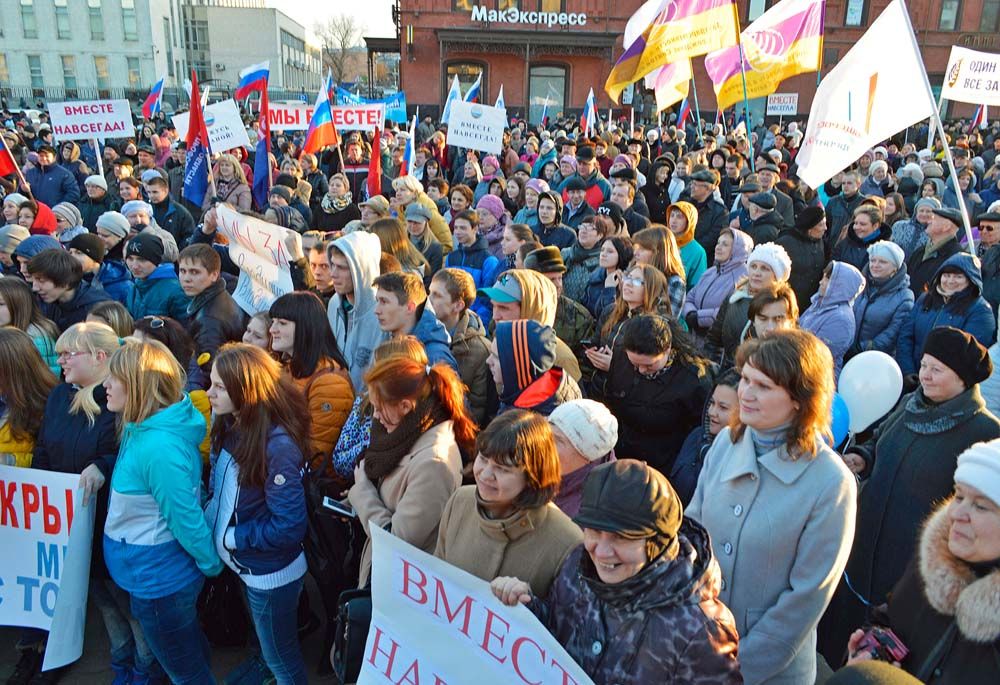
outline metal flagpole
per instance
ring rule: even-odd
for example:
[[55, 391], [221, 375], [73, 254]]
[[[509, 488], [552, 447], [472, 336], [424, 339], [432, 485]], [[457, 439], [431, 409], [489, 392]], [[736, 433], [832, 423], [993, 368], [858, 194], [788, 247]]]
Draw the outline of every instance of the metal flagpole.
[[701, 119], [695, 78], [693, 72], [692, 74], [691, 81], [692, 85], [695, 113], [697, 124], [697, 130], [699, 142], [703, 144], [703, 127]]
[[94, 148], [97, 162], [98, 166], [99, 175], [103, 177], [104, 175], [103, 161], [101, 152], [98, 141], [95, 137], [92, 141], [92, 144]]
[[[744, 110], [744, 117], [746, 133], [749, 150], [749, 161], [752, 174], [756, 173], [754, 157], [754, 152], [751, 135], [752, 131], [750, 116], [747, 84], [746, 77], [744, 53], [742, 43], [741, 32], [738, 15], [735, 17], [737, 32], [737, 38], [739, 49], [740, 68], [743, 92]], [[737, 124], [734, 123], [734, 130]]]

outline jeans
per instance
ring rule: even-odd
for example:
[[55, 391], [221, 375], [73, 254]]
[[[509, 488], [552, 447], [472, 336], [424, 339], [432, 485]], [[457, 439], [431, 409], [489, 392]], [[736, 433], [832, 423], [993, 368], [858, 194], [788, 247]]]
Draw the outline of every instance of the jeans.
[[214, 685], [215, 681], [210, 668], [210, 650], [208, 642], [199, 624], [196, 605], [199, 594], [204, 584], [204, 578], [199, 578], [187, 587], [168, 596], [152, 599], [131, 596], [131, 612], [141, 626], [149, 646], [172, 683], [179, 685]]
[[249, 607], [264, 660], [280, 685], [301, 685], [308, 683], [297, 631], [297, 614], [298, 600], [304, 582], [301, 578], [278, 588], [262, 590], [245, 587]]
[[127, 667], [142, 675], [155, 680], [166, 679], [143, 633], [142, 628], [129, 609], [129, 595], [108, 578], [97, 578], [92, 576], [90, 582], [89, 596], [100, 611], [110, 641], [112, 666]]

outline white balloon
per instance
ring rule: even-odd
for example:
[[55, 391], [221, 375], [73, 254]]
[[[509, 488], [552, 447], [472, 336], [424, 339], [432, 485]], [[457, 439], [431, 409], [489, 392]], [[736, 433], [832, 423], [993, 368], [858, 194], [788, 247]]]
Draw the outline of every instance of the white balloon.
[[883, 417], [895, 406], [901, 396], [903, 385], [903, 377], [900, 368], [894, 359], [886, 353], [878, 351], [867, 351], [859, 354], [847, 362], [843, 368], [839, 380], [838, 391], [848, 405], [850, 420], [850, 432], [856, 434], [866, 429]]

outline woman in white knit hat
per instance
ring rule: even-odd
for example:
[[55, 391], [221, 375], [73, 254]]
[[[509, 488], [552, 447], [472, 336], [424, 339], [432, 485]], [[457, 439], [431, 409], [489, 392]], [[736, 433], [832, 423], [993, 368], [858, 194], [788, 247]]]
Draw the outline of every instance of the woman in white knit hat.
[[578, 513], [584, 484], [589, 473], [598, 466], [615, 460], [613, 450], [618, 438], [618, 420], [604, 404], [589, 399], [579, 399], [565, 403], [556, 408], [548, 417], [559, 458], [561, 473], [560, 487], [553, 501], [566, 515], [572, 518]]
[[882, 628], [890, 628], [909, 652], [905, 657], [893, 656], [863, 644], [864, 630], [858, 630], [851, 636], [848, 647], [851, 662], [879, 658], [894, 662], [923, 682], [974, 685], [1000, 682], [1000, 439], [973, 445], [960, 455], [954, 475], [954, 496], [940, 505], [926, 522], [921, 535], [919, 547], [906, 572], [891, 594], [886, 611], [878, 617]]

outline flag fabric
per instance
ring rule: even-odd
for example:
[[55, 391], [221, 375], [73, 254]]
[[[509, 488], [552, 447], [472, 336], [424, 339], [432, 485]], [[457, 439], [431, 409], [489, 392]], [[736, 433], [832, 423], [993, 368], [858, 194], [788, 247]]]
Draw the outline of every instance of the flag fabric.
[[495, 108], [506, 110], [503, 92], [503, 84], [501, 84], [500, 88], [495, 104]]
[[[783, 0], [768, 10], [741, 33], [742, 52], [748, 98], [764, 97], [775, 92], [782, 81], [794, 75], [817, 71], [821, 68], [825, 0]], [[737, 45], [713, 52], [705, 57], [706, 70], [713, 83], [719, 108], [723, 109], [732, 106], [743, 99], [743, 78], [740, 65], [741, 46]]]
[[625, 50], [612, 69], [604, 88], [614, 102], [618, 102], [621, 93], [627, 86], [660, 67], [737, 44], [739, 35], [736, 4], [731, 0], [648, 0], [630, 19], [625, 32]]
[[582, 135], [587, 136], [589, 130], [595, 129], [596, 119], [596, 113], [595, 98], [593, 89], [591, 86], [580, 120], [580, 126]]
[[969, 133], [972, 133], [976, 127], [983, 129], [988, 128], [987, 112], [985, 104], [981, 104], [977, 109], [970, 124]]
[[447, 124], [449, 122], [451, 107], [453, 102], [462, 100], [460, 85], [457, 74], [453, 78], [446, 100], [441, 118], [441, 123]]
[[381, 130], [376, 126], [372, 144], [367, 179], [367, 191], [369, 199], [381, 194], [381, 179], [382, 175], [381, 154]]
[[547, 112], [548, 104], [548, 97], [546, 96], [543, 106], [541, 117], [541, 126], [546, 129], [548, 125], [548, 116]]
[[[815, 189], [859, 158], [864, 151], [913, 124], [936, 115], [936, 105], [930, 92], [926, 74], [903, 0], [893, 0], [862, 36], [822, 81], [815, 94], [808, 119], [808, 126], [796, 159], [799, 178]], [[892, 46], [892, 59], [886, 59], [887, 46]]]
[[686, 96], [681, 103], [678, 112], [676, 127], [683, 128], [687, 119], [691, 114], [691, 104]]
[[415, 133], [417, 117], [413, 116], [403, 158], [401, 163], [399, 175], [404, 176], [408, 175], [410, 166], [415, 155]]
[[464, 102], [478, 102], [480, 94], [482, 77], [482, 72], [480, 72], [476, 80], [464, 97]]
[[4, 177], [18, 173], [18, 167], [15, 161], [5, 143], [0, 150], [0, 177]]
[[692, 76], [690, 59], [686, 58], [660, 68], [645, 76], [645, 86], [654, 91], [656, 100], [656, 111], [660, 112], [688, 96], [690, 83]]
[[267, 90], [267, 80], [265, 79], [261, 92], [259, 119], [259, 129], [254, 161], [252, 195], [259, 209], [267, 206], [271, 183], [270, 141], [269, 102]]
[[250, 66], [240, 71], [239, 76], [239, 82], [234, 93], [234, 99], [241, 100], [247, 98], [251, 93], [260, 91], [266, 89], [269, 77], [269, 60], [261, 63]]
[[166, 76], [159, 79], [153, 86], [149, 94], [143, 103], [142, 108], [143, 117], [150, 120], [153, 116], [161, 111], [163, 88]]
[[329, 145], [339, 145], [339, 137], [333, 122], [329, 94], [332, 88], [332, 79], [329, 75], [319, 90], [312, 117], [305, 138], [303, 152], [316, 153]]
[[186, 139], [187, 152], [182, 197], [200, 207], [204, 201], [208, 188], [209, 145], [196, 74], [192, 69], [192, 75], [190, 95], [190, 109]]

